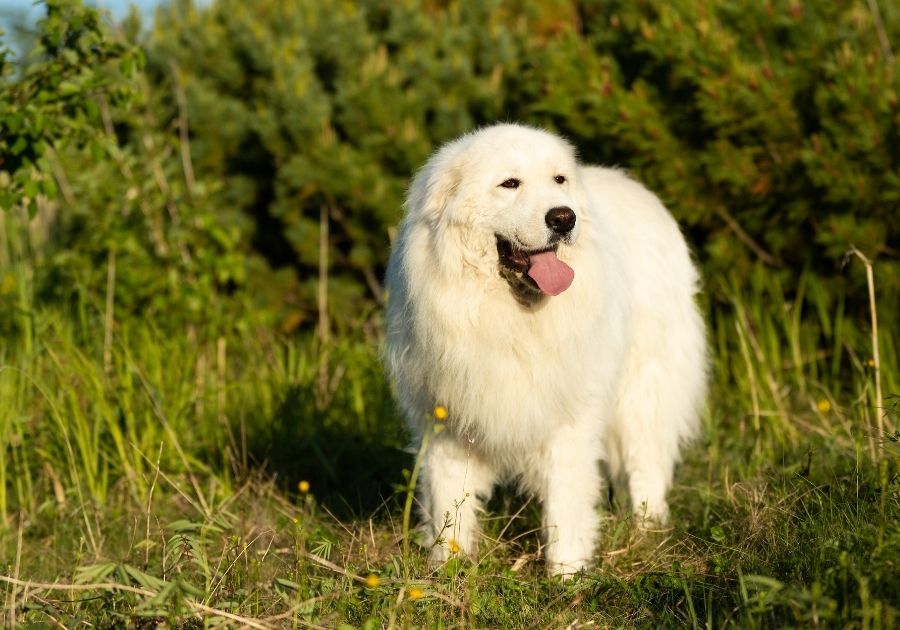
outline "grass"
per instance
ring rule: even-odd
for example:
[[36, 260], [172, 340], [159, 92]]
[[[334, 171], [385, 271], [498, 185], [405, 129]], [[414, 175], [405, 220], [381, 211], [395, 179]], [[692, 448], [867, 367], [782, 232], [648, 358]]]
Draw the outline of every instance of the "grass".
[[688, 451], [672, 494], [673, 528], [657, 531], [640, 529], [616, 495], [607, 506], [596, 570], [565, 584], [544, 577], [537, 505], [506, 490], [491, 501], [481, 556], [455, 559], [436, 572], [427, 571], [415, 534], [404, 535], [404, 514], [414, 457], [403, 450], [405, 437], [377, 358], [378, 336], [360, 330], [323, 343], [316, 338], [281, 339], [261, 331], [204, 339], [194, 331], [172, 332], [136, 318], [112, 321], [104, 301], [69, 310], [36, 302], [29, 292], [29, 268], [10, 261], [0, 272], [6, 341], [0, 349], [0, 590], [5, 625], [12, 627], [80, 627], [435, 628], [720, 627], [824, 626], [895, 628], [900, 604], [900, 453], [896, 397], [876, 408], [876, 375], [885, 394], [899, 392], [895, 322], [881, 323], [879, 361], [873, 363], [870, 320], [852, 321], [811, 275], [790, 292], [767, 270], [721, 282], [726, 301], [709, 305], [714, 381], [703, 440]]

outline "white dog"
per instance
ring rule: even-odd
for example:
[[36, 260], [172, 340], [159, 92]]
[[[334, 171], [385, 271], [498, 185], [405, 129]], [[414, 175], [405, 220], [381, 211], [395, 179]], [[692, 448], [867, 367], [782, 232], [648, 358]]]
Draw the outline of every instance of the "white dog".
[[[553, 574], [572, 574], [590, 565], [599, 529], [598, 502], [603, 488], [599, 462], [604, 460], [615, 477], [626, 480], [636, 515], [663, 523], [668, 515], [666, 496], [682, 444], [696, 434], [706, 389], [705, 329], [694, 300], [699, 278], [677, 224], [654, 195], [620, 171], [577, 164], [572, 146], [553, 134], [526, 126], [503, 124], [473, 132], [443, 146], [414, 177], [387, 274], [388, 292], [386, 362], [397, 387], [399, 400], [417, 444], [423, 446], [419, 498], [433, 543], [431, 561], [443, 561], [453, 552], [473, 553], [478, 543], [477, 512], [497, 481], [515, 479], [542, 502], [548, 569]], [[433, 431], [433, 409], [444, 405], [449, 412], [443, 431]]]

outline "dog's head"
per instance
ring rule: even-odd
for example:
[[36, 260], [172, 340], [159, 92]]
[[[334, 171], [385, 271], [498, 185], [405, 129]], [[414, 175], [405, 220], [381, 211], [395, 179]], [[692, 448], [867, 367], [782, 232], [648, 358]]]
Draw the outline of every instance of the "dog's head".
[[577, 241], [581, 226], [579, 219], [584, 205], [573, 148], [559, 137], [544, 131], [519, 125], [503, 124], [482, 129], [445, 145], [425, 164], [412, 183], [407, 201], [407, 210], [428, 222], [439, 237], [452, 237], [448, 232], [458, 230], [454, 245], [464, 249], [466, 260], [478, 259], [481, 268], [491, 269], [505, 279], [520, 302], [529, 306], [548, 295], [556, 296], [571, 286], [575, 271], [559, 258]]

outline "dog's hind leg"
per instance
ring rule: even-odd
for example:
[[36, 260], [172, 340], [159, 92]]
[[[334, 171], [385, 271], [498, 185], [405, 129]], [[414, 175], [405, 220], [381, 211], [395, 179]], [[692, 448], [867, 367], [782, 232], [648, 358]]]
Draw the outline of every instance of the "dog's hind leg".
[[428, 529], [431, 546], [429, 561], [432, 565], [446, 561], [453, 553], [472, 555], [477, 547], [479, 530], [476, 516], [481, 510], [482, 500], [490, 495], [497, 476], [483, 461], [468, 444], [461, 443], [447, 430], [436, 436], [427, 447], [423, 455], [422, 483], [420, 493]]

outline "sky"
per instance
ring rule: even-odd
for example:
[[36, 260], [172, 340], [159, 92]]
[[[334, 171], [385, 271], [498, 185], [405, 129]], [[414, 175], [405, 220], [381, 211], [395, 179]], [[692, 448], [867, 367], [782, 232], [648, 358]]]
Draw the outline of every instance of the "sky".
[[[44, 3], [39, 0], [0, 0], [0, 28], [7, 33], [3, 36], [3, 41], [12, 47], [16, 53], [14, 39], [9, 38], [10, 25], [24, 17], [26, 21], [32, 23], [45, 13]], [[157, 5], [166, 4], [166, 0], [86, 0], [86, 4], [99, 7], [109, 11], [113, 19], [120, 19], [128, 14], [130, 6], [135, 5], [146, 15], [150, 16]], [[195, 4], [205, 4], [213, 0], [198, 0]]]
[[[120, 18], [127, 14], [129, 7], [134, 4], [147, 14], [157, 5], [162, 4], [161, 0], [89, 0], [87, 4], [101, 7], [110, 11], [114, 18]], [[0, 12], [6, 13], [11, 12], [24, 14], [32, 20], [44, 13], [43, 3], [35, 0], [0, 0]]]

